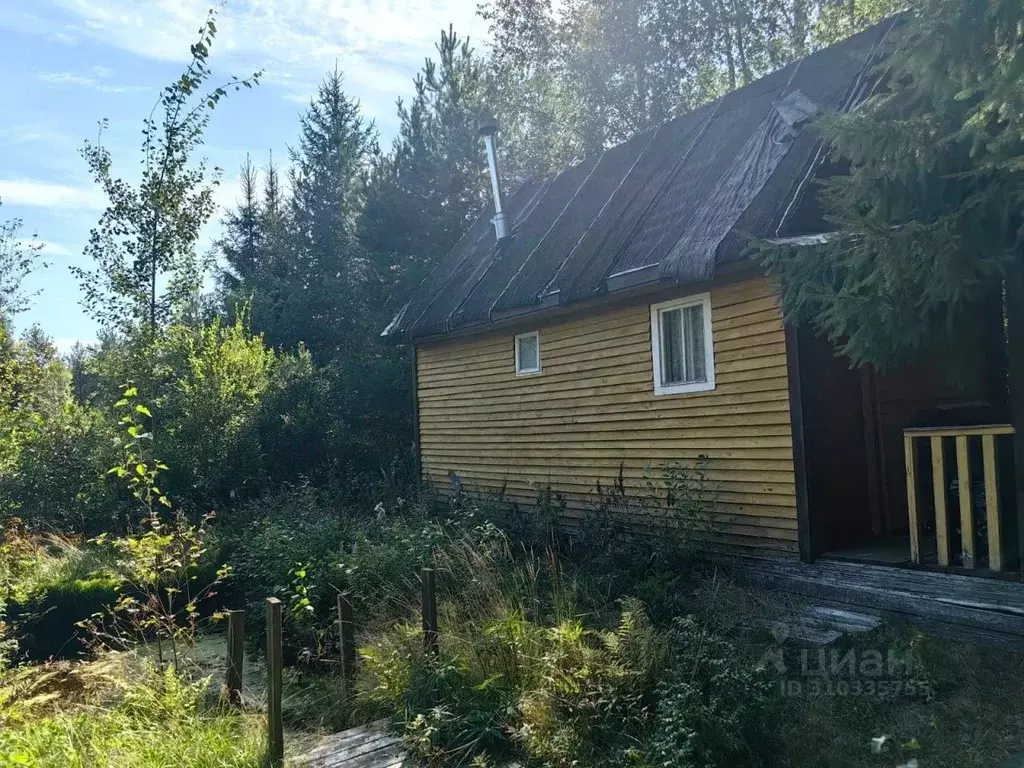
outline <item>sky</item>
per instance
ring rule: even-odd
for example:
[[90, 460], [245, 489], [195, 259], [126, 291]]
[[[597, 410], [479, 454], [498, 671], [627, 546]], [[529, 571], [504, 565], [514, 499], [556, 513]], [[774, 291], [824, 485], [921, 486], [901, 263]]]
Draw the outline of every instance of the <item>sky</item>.
[[[79, 304], [79, 286], [68, 267], [89, 265], [82, 249], [105, 204], [79, 153], [85, 139], [96, 139], [100, 119], [110, 121], [102, 140], [112, 153], [115, 173], [131, 180], [139, 163], [142, 120], [151, 110], [162, 86], [180, 74], [213, 0], [0, 0], [0, 220], [22, 219], [21, 238], [38, 237], [47, 266], [30, 277], [27, 288], [40, 291], [29, 310], [15, 319], [18, 329], [37, 322], [65, 352], [76, 341], [93, 341], [99, 329]], [[413, 94], [412, 80], [447, 24], [485, 45], [486, 23], [477, 16], [475, 0], [229, 0], [216, 4], [218, 32], [210, 62], [215, 78], [265, 71], [259, 87], [232, 94], [215, 109], [202, 156], [225, 171], [216, 195], [220, 207], [216, 219], [236, 200], [238, 169], [248, 152], [258, 166], [272, 154], [281, 161], [297, 136], [298, 119], [326, 72], [336, 65], [345, 73], [346, 92], [360, 101], [363, 113], [376, 122], [384, 148], [397, 131], [396, 99]], [[218, 235], [219, 221], [204, 231], [202, 247], [207, 247]]]

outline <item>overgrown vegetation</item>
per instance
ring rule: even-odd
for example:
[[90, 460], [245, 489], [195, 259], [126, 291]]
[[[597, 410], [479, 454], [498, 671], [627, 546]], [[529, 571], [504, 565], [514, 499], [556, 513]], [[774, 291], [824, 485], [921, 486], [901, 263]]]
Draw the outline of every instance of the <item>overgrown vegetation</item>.
[[[287, 719], [290, 728], [337, 728], [386, 716], [395, 719], [411, 751], [432, 765], [496, 765], [511, 758], [532, 766], [713, 765], [892, 766], [916, 757], [922, 765], [991, 766], [1003, 761], [1024, 740], [1023, 697], [1015, 681], [1024, 670], [1024, 655], [929, 638], [908, 627], [894, 627], [843, 642], [834, 652], [896, 654], [907, 663], [894, 674], [902, 689], [854, 696], [834, 693], [865, 681], [839, 673], [822, 679], [800, 671], [800, 646], [772, 631], [795, 607], [732, 579], [727, 563], [711, 564], [670, 539], [690, 535], [667, 527], [652, 539], [617, 537], [614, 549], [601, 543], [602, 523], [594, 521], [592, 544], [550, 533], [545, 517], [560, 507], [556, 494], [541, 493], [535, 517], [505, 499], [471, 496], [406, 500], [394, 511], [354, 506], [332, 508], [329, 496], [306, 486], [245, 505], [221, 532], [223, 546], [211, 561], [230, 563], [235, 576], [226, 602], [258, 607], [268, 593], [286, 599]], [[126, 756], [167, 716], [202, 731], [194, 747], [220, 761], [225, 740], [238, 740], [238, 765], [255, 753], [258, 723], [244, 715], [216, 714], [213, 694], [201, 697], [194, 660], [177, 668], [150, 650], [144, 657], [165, 671], [135, 675], [144, 691], [124, 682], [118, 695], [105, 694], [101, 708], [61, 694], [61, 707], [9, 717], [6, 742], [45, 766], [100, 748], [117, 728], [133, 728]], [[21, 585], [9, 597], [58, 579], [117, 572], [119, 561], [94, 549], [88, 559], [70, 544], [58, 551], [49, 541], [23, 533], [4, 544], [5, 583]], [[342, 590], [356, 607], [360, 659], [355, 692], [346, 694], [337, 673], [333, 602]], [[425, 651], [419, 620], [418, 570], [431, 565], [437, 574], [440, 638], [438, 655]], [[0, 688], [9, 701], [35, 701], [26, 691], [24, 675], [65, 674], [59, 665], [5, 671]], [[83, 740], [46, 749], [53, 728], [80, 728]], [[152, 738], [153, 754], [180, 754], [160, 735]], [[156, 714], [135, 704], [182, 696]], [[258, 610], [249, 613], [255, 655], [261, 638]], [[68, 566], [42, 565], [47, 557], [67, 560]], [[804, 688], [787, 696], [793, 680]]]
[[[200, 292], [210, 261], [197, 250], [199, 228], [212, 217], [217, 171], [196, 160], [208, 121], [232, 88], [256, 84], [257, 76], [210, 86], [215, 19], [203, 25], [183, 77], [166, 88], [143, 127], [141, 183], [122, 182], [102, 144], [87, 145], [85, 159], [110, 203], [87, 247], [96, 271], [81, 273], [89, 306], [110, 332], [64, 360], [39, 328], [12, 333], [38, 249], [18, 239], [18, 221], [0, 229], [0, 765], [259, 765], [263, 747], [258, 714], [224, 710], [211, 690], [199, 648], [223, 607], [247, 607], [251, 658], [259, 659], [264, 597], [285, 601], [286, 715], [290, 728], [330, 729], [390, 717], [420, 760], [439, 765], [628, 766], [972, 766], [995, 766], [1024, 745], [1023, 656], [932, 639], [904, 626], [845, 641], [838, 653], [910, 653], [900, 692], [842, 695], [799, 674], [799, 647], [768, 631], [795, 608], [732, 580], [727, 561], [707, 559], [720, 523], [710, 458], [652, 467], [639, 493], [610, 476], [574, 530], [564, 528], [566, 501], [548, 487], [528, 507], [503, 498], [414, 488], [407, 351], [380, 342], [380, 329], [481, 208], [484, 192], [475, 119], [485, 104], [499, 113], [509, 174], [557, 170], [853, 31], [898, 7], [888, 2], [799, 3], [579, 2], [553, 8], [533, 0], [500, 0], [484, 8], [496, 45], [484, 56], [449, 28], [400, 111], [401, 132], [387, 153], [336, 70], [328, 75], [299, 123], [300, 136], [286, 167], [244, 168], [241, 204], [225, 217], [216, 296]], [[950, 78], [928, 81], [918, 45], [897, 60], [912, 77], [893, 81], [910, 89], [828, 125], [838, 152], [854, 161], [854, 175], [831, 188], [829, 200], [852, 208], [839, 224], [864, 238], [841, 255], [884, 267], [889, 247], [922, 229], [894, 206], [869, 207], [878, 190], [912, 199], [939, 175], [954, 191], [939, 218], [963, 227], [976, 203], [990, 222], [1012, 207], [1019, 139], [1012, 83], [1019, 67], [1017, 15], [1002, 2], [976, 16], [959, 0], [933, 0], [908, 41], [941, 35], [947, 53], [962, 28], [998, 46], [996, 72], [968, 56]], [[952, 307], [949, 286], [981, 290], [1008, 254], [972, 261], [966, 284], [933, 269], [931, 251], [919, 248], [912, 272], [943, 290], [925, 291], [928, 313]], [[345, 690], [336, 674], [335, 599], [342, 592], [354, 604], [361, 648], [356, 690]], [[436, 655], [424, 649], [419, 621], [420, 567], [437, 570], [441, 641]], [[864, 316], [857, 305], [836, 302], [821, 330], [842, 335], [869, 360], [849, 323]], [[844, 281], [877, 286], [839, 260], [815, 302], [849, 298]], [[943, 240], [957, 275], [965, 241]], [[1003, 252], [1014, 243], [1009, 213], [999, 228]], [[879, 126], [891, 128], [890, 142], [859, 141]], [[887, 162], [889, 149], [899, 150], [899, 173]], [[999, 195], [976, 194], [995, 178]]]
[[105, 656], [85, 665], [54, 664], [6, 673], [0, 686], [0, 764], [7, 766], [95, 766], [99, 768], [147, 768], [172, 765], [187, 768], [206, 768], [213, 766], [256, 768], [265, 764], [261, 718], [224, 711], [210, 696], [207, 680], [186, 680], [169, 667], [162, 671], [145, 659], [129, 654]]

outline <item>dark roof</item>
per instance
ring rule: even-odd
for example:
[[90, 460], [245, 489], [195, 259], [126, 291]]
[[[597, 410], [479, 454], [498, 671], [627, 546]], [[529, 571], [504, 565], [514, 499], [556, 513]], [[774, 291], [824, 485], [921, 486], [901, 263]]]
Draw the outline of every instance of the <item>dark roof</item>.
[[488, 208], [413, 294], [413, 298], [384, 332], [400, 342], [477, 327], [513, 316], [591, 298], [623, 287], [649, 282], [687, 283], [712, 279], [717, 265], [744, 257], [751, 236], [768, 237], [814, 231], [821, 221], [806, 222], [793, 215], [822, 154], [820, 138], [804, 127], [821, 110], [846, 109], [862, 100], [874, 79], [867, 75], [894, 23], [889, 20], [782, 69], [568, 169], [552, 179], [525, 181], [505, 202], [513, 221], [511, 241], [497, 245]]

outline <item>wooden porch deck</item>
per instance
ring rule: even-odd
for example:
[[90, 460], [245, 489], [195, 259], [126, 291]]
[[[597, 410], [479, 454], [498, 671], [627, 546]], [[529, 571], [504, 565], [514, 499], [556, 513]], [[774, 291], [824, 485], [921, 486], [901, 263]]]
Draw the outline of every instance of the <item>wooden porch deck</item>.
[[774, 558], [740, 557], [737, 562], [740, 573], [753, 583], [837, 605], [872, 609], [885, 615], [901, 617], [935, 634], [1001, 645], [1024, 646], [1024, 584], [1016, 581], [1000, 580], [859, 563], [822, 560], [810, 564]]

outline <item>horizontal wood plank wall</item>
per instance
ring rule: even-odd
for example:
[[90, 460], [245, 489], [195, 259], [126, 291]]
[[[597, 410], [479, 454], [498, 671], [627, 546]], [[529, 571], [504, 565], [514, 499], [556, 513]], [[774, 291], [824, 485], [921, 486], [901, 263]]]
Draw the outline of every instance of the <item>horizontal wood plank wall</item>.
[[450, 488], [449, 471], [455, 471], [468, 489], [500, 489], [527, 502], [536, 499], [536, 489], [548, 484], [565, 494], [573, 511], [584, 509], [600, 481], [606, 488], [618, 475], [620, 464], [628, 489], [643, 490], [645, 466], [658, 467], [673, 460], [689, 465], [701, 454], [709, 456], [721, 531], [731, 543], [754, 549], [793, 553], [797, 550], [796, 498], [783, 323], [778, 303], [765, 279], [759, 278], [711, 290], [716, 387], [712, 392], [654, 396], [648, 304], [539, 325], [542, 374], [516, 377], [514, 370], [514, 333], [491, 334], [424, 344], [417, 347], [419, 434], [423, 478], [441, 489]]

